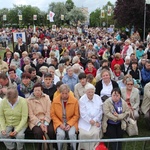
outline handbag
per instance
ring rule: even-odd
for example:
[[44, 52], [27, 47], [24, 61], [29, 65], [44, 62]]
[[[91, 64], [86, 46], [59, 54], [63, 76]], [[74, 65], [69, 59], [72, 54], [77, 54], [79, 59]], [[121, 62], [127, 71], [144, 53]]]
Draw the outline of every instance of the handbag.
[[108, 150], [108, 149], [104, 143], [105, 142], [99, 142], [101, 143], [97, 143], [99, 144], [95, 146], [94, 150]]
[[133, 114], [134, 113], [131, 113], [132, 115], [128, 117], [125, 121], [127, 125], [126, 131], [129, 136], [134, 136], [138, 135], [138, 129], [137, 122], [134, 117]]
[[102, 101], [105, 102], [105, 100], [109, 98], [107, 95], [105, 95], [101, 97]]

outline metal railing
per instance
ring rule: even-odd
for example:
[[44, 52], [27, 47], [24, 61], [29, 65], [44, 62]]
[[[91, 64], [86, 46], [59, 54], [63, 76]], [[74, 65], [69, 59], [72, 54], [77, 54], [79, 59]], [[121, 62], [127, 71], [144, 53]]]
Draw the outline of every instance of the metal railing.
[[[136, 138], [127, 138], [111, 139], [103, 139], [93, 140], [95, 139], [87, 140], [39, 140], [23, 139], [0, 139], [0, 142], [17, 142], [26, 143], [24, 147], [26, 147], [23, 149], [28, 150], [33, 150], [35, 149], [34, 144], [31, 149], [28, 145], [27, 147], [28, 144], [43, 143], [86, 143], [90, 145], [90, 143], [96, 143], [103, 142], [105, 143], [107, 147], [109, 147], [109, 143], [114, 142], [122, 142], [123, 146], [122, 150], [150, 150], [150, 137], [140, 137]], [[66, 149], [66, 148], [67, 147], [63, 148]]]

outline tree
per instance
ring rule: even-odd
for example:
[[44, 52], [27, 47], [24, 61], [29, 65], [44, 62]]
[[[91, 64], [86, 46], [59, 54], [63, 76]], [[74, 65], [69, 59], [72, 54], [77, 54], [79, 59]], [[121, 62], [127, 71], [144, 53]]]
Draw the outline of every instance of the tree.
[[[107, 16], [108, 6], [111, 6], [113, 11], [114, 5], [109, 1], [105, 6], [104, 5], [102, 9], [99, 8], [94, 11], [90, 14], [90, 26], [94, 26], [94, 27], [98, 26], [102, 26], [102, 23], [105, 22], [109, 28], [109, 24], [110, 25], [114, 24], [113, 13], [113, 12], [112, 10], [111, 16]], [[105, 17], [103, 18], [100, 17], [101, 13], [101, 10], [104, 10], [105, 12]]]
[[61, 15], [62, 15], [66, 16], [67, 12], [67, 10], [64, 3], [62, 2], [57, 2], [59, 3], [52, 2], [49, 6], [49, 11], [51, 11], [55, 13], [54, 20], [55, 24], [58, 26], [60, 26], [62, 23], [61, 19]]
[[[116, 5], [116, 7], [114, 9], [114, 18], [116, 21], [118, 25], [118, 26], [122, 27], [120, 26], [126, 27], [124, 26], [131, 28], [133, 25], [135, 28], [136, 29], [143, 29], [144, 17], [144, 10], [145, 0], [117, 0]], [[146, 11], [147, 16], [148, 16], [150, 15], [150, 5], [147, 5], [147, 13]], [[146, 23], [147, 23], [146, 25], [147, 27], [150, 26], [150, 18], [148, 17], [147, 18]]]
[[65, 4], [66, 8], [68, 12], [72, 10], [70, 9], [73, 9], [75, 6], [73, 1], [71, 0], [67, 0]]
[[77, 26], [78, 22], [83, 22], [84, 21], [86, 17], [85, 16], [79, 8], [75, 7], [69, 12], [68, 13], [66, 16], [66, 20], [69, 20], [70, 22], [70, 24]]

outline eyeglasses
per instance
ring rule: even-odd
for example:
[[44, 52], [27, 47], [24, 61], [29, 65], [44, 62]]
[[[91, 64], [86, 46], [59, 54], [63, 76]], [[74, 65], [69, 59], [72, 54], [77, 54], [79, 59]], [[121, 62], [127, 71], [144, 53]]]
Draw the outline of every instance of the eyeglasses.
[[134, 85], [132, 84], [126, 84], [129, 85]]

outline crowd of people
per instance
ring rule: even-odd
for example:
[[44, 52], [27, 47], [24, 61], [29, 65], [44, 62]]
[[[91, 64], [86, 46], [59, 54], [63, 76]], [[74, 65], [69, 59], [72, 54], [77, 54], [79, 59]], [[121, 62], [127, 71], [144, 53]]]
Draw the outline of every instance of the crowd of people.
[[[147, 124], [150, 128], [150, 41], [150, 32], [148, 33], [147, 42], [141, 40], [138, 31], [134, 32], [131, 36], [127, 36], [124, 32], [122, 33], [118, 31], [113, 33], [108, 33], [106, 29], [96, 28], [83, 28], [80, 34], [76, 28], [58, 28], [54, 31], [46, 27], [36, 28], [36, 31], [29, 27], [28, 29], [12, 29], [14, 28], [1, 29], [0, 40], [3, 33], [11, 39], [12, 32], [26, 32], [26, 43], [23, 42], [22, 37], [18, 37], [18, 41], [15, 46], [13, 52], [6, 43], [6, 50], [3, 57], [0, 57], [0, 96], [1, 100], [0, 105], [0, 137], [8, 139], [14, 138], [22, 140], [25, 136], [25, 131], [30, 129], [35, 139], [43, 139], [46, 133], [50, 139], [57, 140], [69, 139], [72, 140], [99, 139], [105, 136], [109, 138], [122, 138], [127, 126], [124, 120], [132, 114], [136, 121], [143, 113]], [[70, 147], [74, 150], [92, 150], [98, 143], [88, 143], [71, 143]], [[110, 144], [110, 150], [122, 150], [122, 144], [114, 142]], [[10, 150], [16, 149], [14, 142], [4, 142], [5, 146]], [[53, 143], [53, 149], [62, 150], [62, 143]], [[17, 150], [23, 150], [23, 143], [17, 143]], [[38, 143], [36, 146], [37, 150], [42, 150], [42, 144]]]

